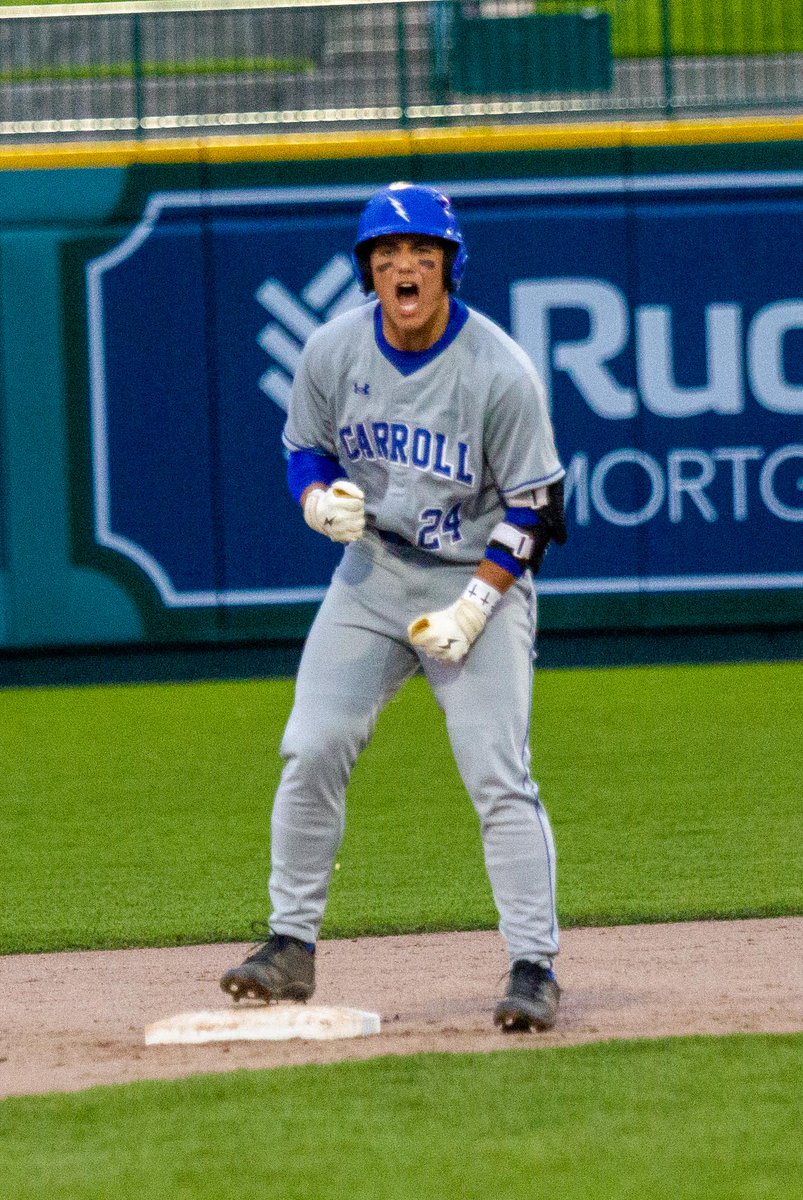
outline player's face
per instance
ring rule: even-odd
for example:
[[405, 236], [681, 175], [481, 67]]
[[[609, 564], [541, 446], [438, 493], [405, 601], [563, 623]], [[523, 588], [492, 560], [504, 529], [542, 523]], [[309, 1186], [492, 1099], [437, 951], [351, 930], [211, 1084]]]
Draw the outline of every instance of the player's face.
[[433, 345], [444, 334], [449, 318], [449, 294], [444, 284], [444, 247], [435, 239], [418, 235], [379, 237], [372, 251], [370, 261], [374, 287], [381, 304], [385, 337], [393, 347], [404, 350], [424, 350]]

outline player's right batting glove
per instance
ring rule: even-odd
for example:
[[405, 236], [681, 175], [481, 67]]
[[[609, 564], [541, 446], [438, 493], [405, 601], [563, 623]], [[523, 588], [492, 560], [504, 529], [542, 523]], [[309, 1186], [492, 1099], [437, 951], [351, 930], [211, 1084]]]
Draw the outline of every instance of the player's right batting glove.
[[430, 657], [444, 663], [456, 663], [462, 660], [484, 628], [487, 620], [486, 614], [474, 600], [464, 595], [453, 604], [444, 610], [426, 613], [410, 624], [408, 634], [412, 645], [422, 650]]
[[335, 480], [328, 489], [316, 488], [309, 492], [304, 503], [303, 512], [306, 523], [313, 529], [340, 543], [351, 543], [362, 537], [365, 527], [365, 499], [363, 491], [348, 479]]

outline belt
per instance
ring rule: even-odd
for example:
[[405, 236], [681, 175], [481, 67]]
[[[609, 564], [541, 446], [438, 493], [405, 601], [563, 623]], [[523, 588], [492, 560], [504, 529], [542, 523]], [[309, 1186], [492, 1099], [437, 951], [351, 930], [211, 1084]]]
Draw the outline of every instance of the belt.
[[412, 548], [412, 544], [407, 539], [395, 532], [381, 529], [377, 527], [375, 531], [383, 541], [393, 545], [404, 547]]

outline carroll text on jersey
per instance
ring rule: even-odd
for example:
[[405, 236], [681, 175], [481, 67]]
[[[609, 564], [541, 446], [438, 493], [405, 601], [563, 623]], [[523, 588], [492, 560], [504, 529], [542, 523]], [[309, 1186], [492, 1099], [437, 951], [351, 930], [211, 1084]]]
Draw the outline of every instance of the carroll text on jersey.
[[413, 427], [404, 422], [379, 420], [357, 422], [339, 428], [339, 437], [347, 457], [352, 462], [361, 459], [382, 459], [451, 479], [467, 487], [473, 485], [475, 477], [470, 465], [470, 449], [468, 444], [444, 433], [419, 426]]

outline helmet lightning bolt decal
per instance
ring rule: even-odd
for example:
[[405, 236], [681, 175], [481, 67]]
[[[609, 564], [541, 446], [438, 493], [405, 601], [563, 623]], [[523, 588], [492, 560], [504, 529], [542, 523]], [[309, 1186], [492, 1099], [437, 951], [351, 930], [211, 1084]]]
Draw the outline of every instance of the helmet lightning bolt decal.
[[404, 206], [400, 200], [392, 196], [388, 196], [388, 199], [395, 212], [404, 220], [409, 224], [411, 219]]

